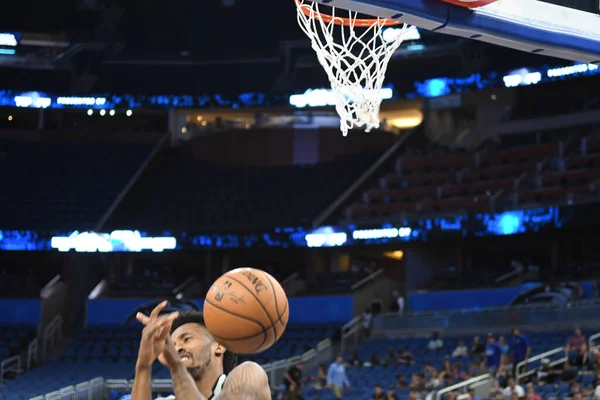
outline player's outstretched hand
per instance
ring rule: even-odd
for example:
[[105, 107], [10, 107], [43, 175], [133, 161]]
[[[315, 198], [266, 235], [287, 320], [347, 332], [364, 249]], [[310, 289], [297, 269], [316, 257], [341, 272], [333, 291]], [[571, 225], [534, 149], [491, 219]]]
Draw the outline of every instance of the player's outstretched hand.
[[173, 343], [171, 336], [167, 335], [163, 351], [160, 355], [159, 359], [161, 363], [167, 366], [171, 370], [177, 366], [182, 363], [181, 358]]
[[168, 302], [164, 301], [156, 306], [149, 316], [146, 316], [141, 313], [136, 314], [136, 318], [145, 326], [142, 333], [136, 368], [150, 368], [154, 362], [163, 351], [165, 346], [166, 339], [169, 335], [172, 324], [179, 314], [177, 312], [166, 315], [159, 316], [160, 312], [167, 306]]

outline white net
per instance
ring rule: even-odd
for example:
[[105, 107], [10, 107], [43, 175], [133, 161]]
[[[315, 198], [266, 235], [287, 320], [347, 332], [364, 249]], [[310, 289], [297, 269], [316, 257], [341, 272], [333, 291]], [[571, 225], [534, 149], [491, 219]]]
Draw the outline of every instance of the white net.
[[[389, 61], [402, 42], [407, 31], [412, 28], [403, 24], [391, 34], [384, 35], [386, 20], [380, 17], [369, 20], [359, 19], [357, 12], [338, 10], [334, 7], [328, 7], [327, 15], [320, 13], [319, 3], [308, 0], [296, 0], [298, 24], [309, 38], [320, 63], [326, 72], [335, 96], [336, 110], [340, 117], [340, 129], [345, 137], [350, 129], [362, 127], [368, 132], [379, 127], [379, 112], [382, 99], [382, 87]], [[340, 13], [347, 13], [349, 17], [339, 17]]]

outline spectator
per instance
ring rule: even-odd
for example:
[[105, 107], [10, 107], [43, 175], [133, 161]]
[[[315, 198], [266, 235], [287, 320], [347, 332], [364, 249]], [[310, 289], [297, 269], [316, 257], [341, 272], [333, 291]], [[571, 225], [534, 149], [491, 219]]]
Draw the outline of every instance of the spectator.
[[331, 388], [335, 398], [338, 399], [342, 399], [343, 395], [344, 387], [349, 387], [351, 386], [348, 379], [343, 361], [343, 357], [341, 355], [336, 358], [336, 361], [329, 366], [327, 374], [327, 386]]
[[470, 353], [472, 357], [479, 359], [484, 352], [485, 352], [485, 348], [483, 344], [481, 342], [479, 337], [476, 335], [473, 339], [473, 344], [470, 349]]
[[427, 350], [430, 351], [434, 352], [438, 352], [443, 349], [444, 344], [442, 339], [440, 338], [438, 333], [434, 332], [429, 342], [428, 341]]
[[436, 369], [433, 369], [433, 370], [430, 377], [425, 386], [426, 390], [434, 390], [441, 387], [442, 385], [442, 381], [440, 377], [440, 375]]
[[502, 363], [502, 350], [499, 345], [495, 341], [493, 335], [489, 334], [487, 338], [487, 341], [485, 349], [486, 361], [486, 368], [489, 374], [495, 375], [501, 369]]
[[465, 379], [465, 373], [462, 368], [462, 365], [458, 363], [459, 364], [454, 364], [452, 368], [452, 374], [451, 376], [455, 383], [464, 379]]
[[541, 385], [548, 384], [552, 384], [556, 383], [556, 377], [562, 371], [556, 371], [551, 369], [550, 362], [549, 358], [545, 358], [541, 360], [541, 367], [537, 370], [535, 379], [536, 383]]
[[317, 374], [315, 378], [313, 388], [319, 390], [324, 389], [327, 384], [327, 375], [326, 368], [324, 364], [319, 364], [318, 367]]
[[497, 396], [499, 394], [503, 396], [502, 391], [502, 390], [498, 381], [499, 380], [493, 380], [491, 384], [490, 391], [488, 397], [490, 399], [495, 399]]
[[510, 348], [508, 344], [506, 342], [504, 336], [500, 336], [498, 340], [498, 343], [502, 350], [503, 355], [508, 355], [510, 352]]
[[459, 340], [457, 346], [453, 352], [451, 356], [457, 358], [468, 357], [468, 354], [469, 350], [465, 344], [463, 340]]
[[401, 389], [407, 388], [406, 387], [406, 385], [403, 374], [397, 374], [396, 377], [396, 388]]
[[386, 398], [385, 394], [383, 392], [382, 387], [380, 384], [376, 384], [374, 388], [374, 393], [371, 397], [371, 400], [385, 400]]
[[395, 393], [395, 390], [393, 386], [389, 386], [387, 392], [387, 399], [385, 400], [398, 400], [398, 398]]
[[397, 363], [402, 364], [414, 364], [415, 361], [413, 355], [409, 352], [402, 349], [397, 350]]
[[368, 308], [366, 308], [363, 313], [362, 318], [362, 339], [365, 340], [369, 339], [371, 333], [372, 327], [372, 319], [373, 315], [371, 310]]
[[560, 381], [563, 382], [568, 383], [574, 381], [577, 377], [577, 371], [572, 368], [571, 364], [568, 361], [564, 363], [562, 371], [560, 374]]
[[381, 365], [381, 363], [379, 359], [376, 354], [373, 354], [370, 359], [370, 360], [365, 362], [363, 365], [365, 367], [371, 367]]
[[414, 390], [411, 390], [409, 393], [409, 395], [408, 399], [411, 400], [421, 400], [421, 396], [419, 392]]
[[423, 381], [423, 379], [421, 375], [417, 373], [413, 373], [411, 377], [411, 381], [409, 387], [409, 388], [414, 391], [421, 392], [425, 389], [425, 385]]
[[394, 299], [395, 303], [393, 307], [393, 309], [397, 309], [398, 312], [400, 316], [402, 316], [404, 312], [405, 306], [405, 302], [404, 297], [397, 291], [392, 292]]
[[531, 384], [527, 386], [526, 399], [527, 400], [542, 400], [541, 396], [540, 396], [535, 393], [535, 389], [533, 385], [531, 385]]
[[303, 366], [301, 363], [290, 367], [284, 375], [284, 383], [286, 390], [286, 400], [297, 400], [301, 398], [302, 380], [302, 372]]
[[525, 397], [525, 392], [522, 386], [517, 384], [516, 383], [515, 378], [512, 377], [508, 379], [508, 383], [507, 387], [503, 390], [503, 393], [505, 397], [512, 398], [513, 394], [517, 396], [520, 399], [524, 397]]
[[469, 387], [468, 392], [470, 399], [471, 400], [481, 400], [475, 395], [475, 391], [473, 387]]
[[426, 382], [430, 377], [434, 369], [431, 364], [432, 363], [426, 362], [424, 366], [423, 373], [423, 375]]
[[359, 359], [357, 350], [354, 350], [348, 360], [348, 365], [355, 366], [361, 366], [362, 364], [361, 360]]
[[569, 339], [566, 345], [565, 351], [567, 357], [569, 361], [575, 364], [580, 367], [587, 363], [588, 357], [587, 341], [580, 328], [575, 329], [574, 333]]
[[600, 350], [595, 348], [592, 351], [592, 357], [591, 355], [590, 365], [591, 369], [596, 370], [600, 369]]
[[519, 328], [514, 328], [512, 332], [513, 336], [512, 335], [510, 347], [512, 352], [513, 364], [513, 376], [516, 377], [519, 372], [517, 366], [521, 362], [526, 362], [529, 358], [531, 351], [531, 346], [529, 340], [525, 335], [521, 334]]
[[393, 348], [389, 348], [387, 353], [383, 361], [383, 365], [393, 365], [397, 363], [395, 351]]

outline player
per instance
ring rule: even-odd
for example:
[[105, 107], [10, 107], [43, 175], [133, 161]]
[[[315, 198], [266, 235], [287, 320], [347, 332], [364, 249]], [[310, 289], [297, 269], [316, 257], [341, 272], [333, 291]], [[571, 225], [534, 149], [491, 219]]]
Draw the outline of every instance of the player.
[[215, 400], [271, 400], [271, 393], [268, 378], [263, 368], [254, 362], [246, 361], [233, 369], [227, 377], [223, 386], [222, 390]]
[[[203, 398], [210, 400], [220, 393], [227, 374], [234, 368], [237, 362], [237, 355], [227, 350], [214, 340], [204, 325], [203, 315], [197, 312], [175, 313], [163, 316], [158, 315], [167, 305], [166, 301], [158, 305], [148, 317], [140, 313], [135, 316], [145, 327], [142, 334], [131, 400], [148, 400], [152, 399], [151, 386], [151, 371], [152, 365], [157, 358], [170, 369], [176, 395], [165, 398], [171, 400], [177, 397], [187, 398], [187, 396], [179, 396], [176, 382], [185, 381], [190, 378]], [[172, 344], [174, 350], [170, 353], [171, 357], [167, 357], [166, 350], [168, 342]]]

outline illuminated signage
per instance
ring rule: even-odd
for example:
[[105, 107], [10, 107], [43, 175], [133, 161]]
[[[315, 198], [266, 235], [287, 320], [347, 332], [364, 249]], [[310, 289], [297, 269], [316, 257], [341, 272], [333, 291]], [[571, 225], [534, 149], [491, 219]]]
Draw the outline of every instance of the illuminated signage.
[[51, 98], [44, 96], [37, 92], [28, 92], [30, 93], [25, 93], [19, 96], [15, 96], [14, 99], [15, 104], [17, 107], [30, 108], [47, 108], [51, 106], [52, 102]]
[[550, 78], [560, 77], [574, 75], [582, 74], [588, 72], [598, 72], [599, 66], [592, 64], [575, 64], [575, 65], [556, 68], [551, 69], [547, 70], [547, 76]]
[[[308, 89], [305, 93], [301, 94], [291, 95], [289, 100], [289, 104], [295, 107], [302, 108], [307, 106], [312, 107], [334, 106], [336, 103], [336, 96], [332, 89]], [[382, 100], [387, 100], [393, 98], [393, 90], [390, 88], [382, 88], [379, 93]]]
[[95, 106], [93, 105], [101, 106], [106, 104], [107, 100], [106, 98], [100, 97], [96, 98], [92, 97], [57, 97], [56, 103], [60, 105], [73, 106]]
[[542, 74], [539, 72], [530, 72], [526, 69], [521, 69], [503, 77], [504, 84], [506, 88], [521, 86], [533, 85], [539, 83], [542, 79]]
[[347, 234], [343, 232], [335, 232], [333, 228], [329, 227], [324, 227], [304, 236], [308, 247], [333, 247], [340, 246], [344, 245], [347, 241]]
[[17, 39], [15, 35], [11, 33], [0, 33], [0, 46], [7, 46], [14, 47], [18, 45], [18, 43]]
[[[383, 31], [383, 40], [386, 42], [390, 42], [395, 41], [397, 37], [403, 30], [400, 28], [389, 27]], [[421, 35], [416, 27], [411, 27], [405, 31], [403, 39], [405, 41], [415, 41], [421, 39]]]
[[145, 250], [150, 250], [154, 252], [161, 252], [165, 250], [172, 250], [176, 248], [177, 242], [174, 237], [141, 237], [140, 231], [120, 230], [116, 230], [111, 233], [82, 232], [76, 231], [67, 237], [54, 236], [51, 240], [51, 247], [60, 251], [65, 252], [73, 250], [77, 252], [139, 252]]
[[410, 236], [412, 232], [412, 229], [408, 227], [403, 227], [399, 228], [390, 228], [374, 229], [356, 230], [352, 232], [353, 239], [358, 240], [378, 239], [387, 238], [406, 238]]

